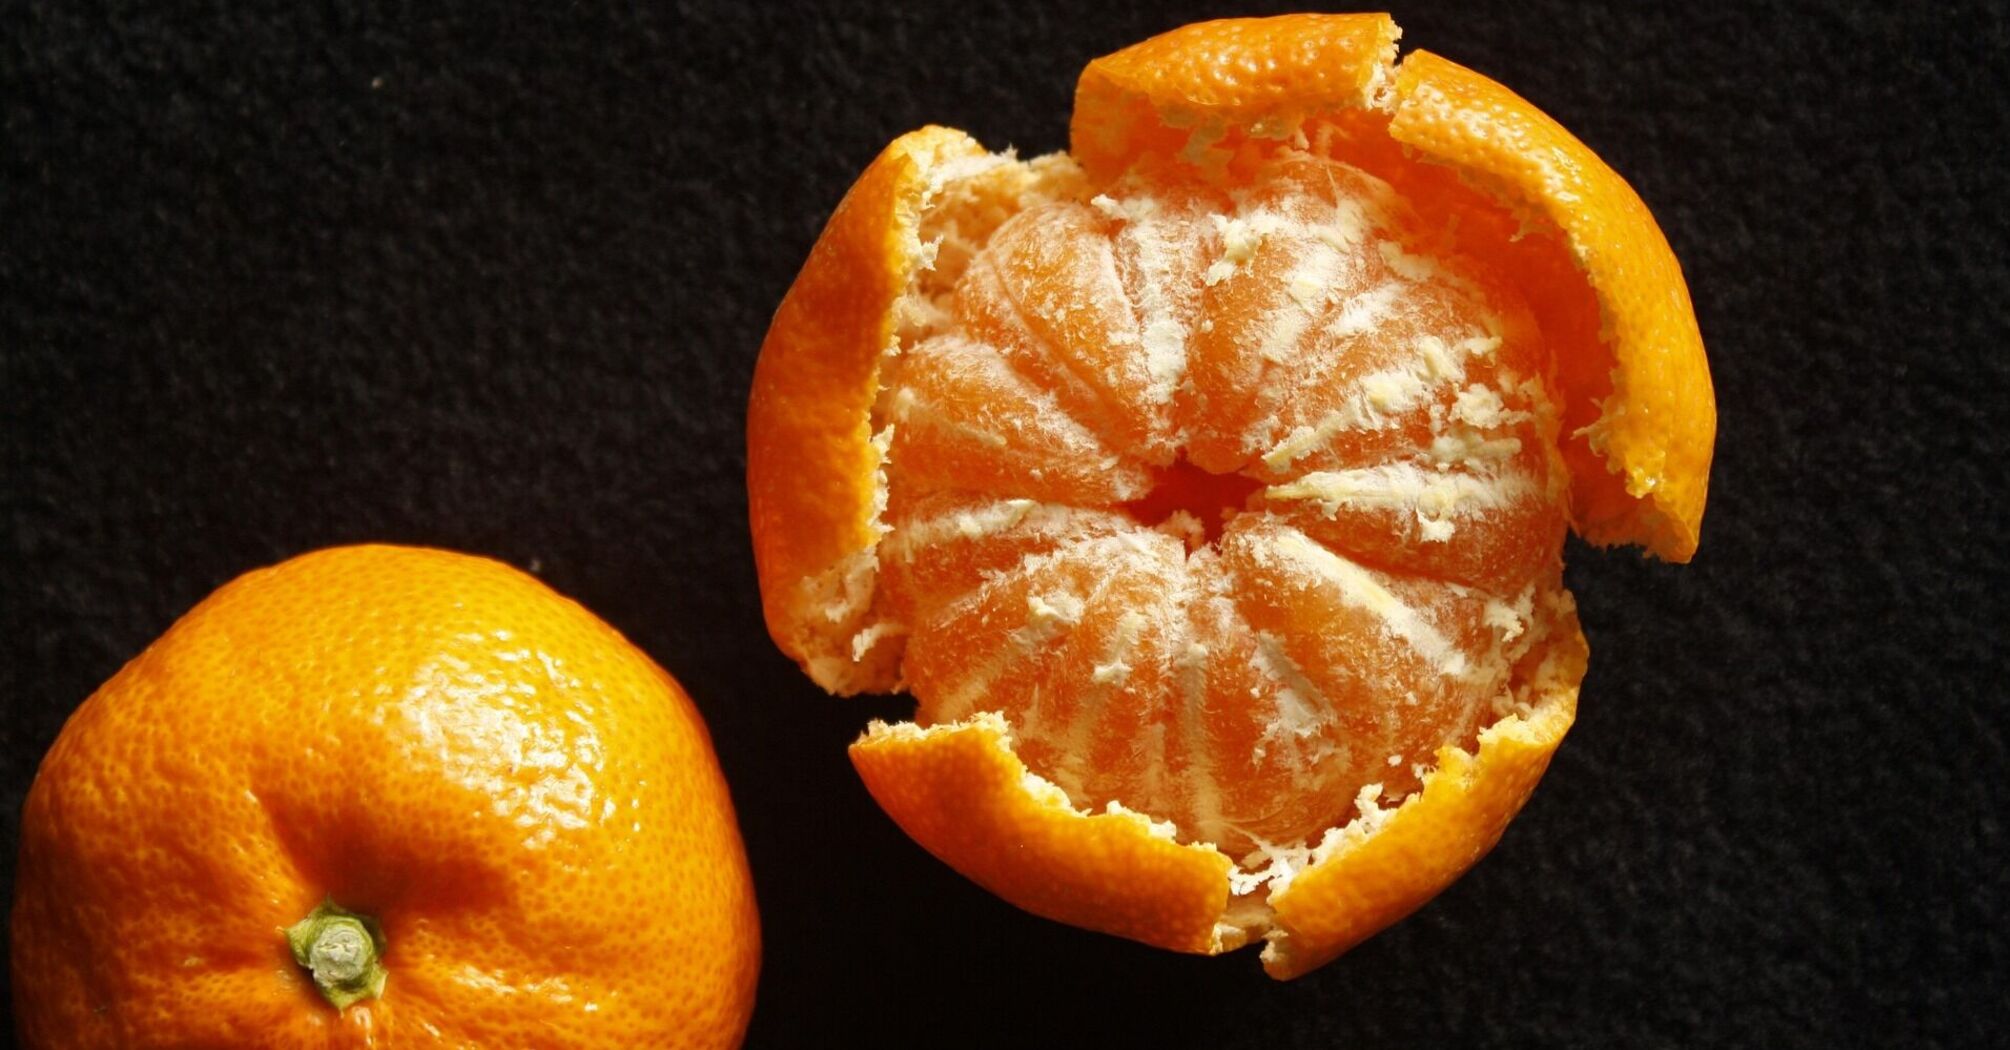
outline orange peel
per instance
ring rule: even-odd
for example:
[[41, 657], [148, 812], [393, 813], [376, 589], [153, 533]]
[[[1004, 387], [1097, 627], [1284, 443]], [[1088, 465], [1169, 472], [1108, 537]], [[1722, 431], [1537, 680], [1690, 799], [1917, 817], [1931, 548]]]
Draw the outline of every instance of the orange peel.
[[[887, 441], [873, 426], [884, 366], [900, 351], [913, 291], [941, 250], [922, 230], [927, 217], [951, 196], [980, 236], [1026, 201], [1102, 185], [1144, 159], [1226, 179], [1240, 178], [1267, 154], [1322, 133], [1348, 150], [1347, 159], [1452, 219], [1455, 248], [1489, 255], [1517, 274], [1556, 362], [1572, 527], [1596, 544], [1634, 543], [1667, 560], [1686, 561], [1696, 549], [1716, 419], [1706, 359], [1677, 261], [1643, 203], [1597, 155], [1529, 103], [1482, 76], [1425, 51], [1395, 62], [1396, 25], [1385, 15], [1303, 16], [1190, 25], [1090, 64], [1077, 90], [1070, 163], [997, 157], [957, 130], [927, 127], [889, 144], [843, 199], [775, 318], [757, 365], [749, 409], [749, 500], [764, 612], [776, 643], [830, 692], [892, 691], [903, 686], [900, 643], [872, 619], [886, 500]], [[1472, 747], [1440, 746], [1417, 791], [1388, 809], [1364, 792], [1355, 817], [1298, 850], [1273, 853], [1270, 871], [1246, 872], [1214, 844], [1183, 840], [1176, 826], [1118, 805], [1089, 813], [1019, 759], [1007, 720], [992, 711], [933, 726], [873, 724], [850, 754], [874, 799], [921, 845], [994, 893], [1033, 913], [1176, 950], [1211, 954], [1265, 938], [1265, 969], [1279, 979], [1306, 973], [1419, 907], [1485, 855], [1526, 800], [1572, 721], [1587, 652], [1566, 593], [1540, 610], [1548, 641], [1515, 664], [1508, 712], [1480, 731]]]
[[1506, 87], [1452, 61], [1422, 49], [1394, 62], [1399, 31], [1389, 15], [1373, 14], [1223, 20], [1185, 26], [1091, 63], [1079, 80], [1070, 149], [1092, 177], [1108, 177], [1142, 152], [1225, 155], [1249, 139], [1276, 141], [1311, 120], [1351, 110], [1387, 115], [1387, 136], [1423, 161], [1445, 165], [1536, 231], [1560, 234], [1575, 265], [1596, 296], [1599, 330], [1561, 353], [1567, 421], [1583, 433], [1564, 448], [1573, 469], [1573, 517], [1578, 533], [1596, 544], [1638, 544], [1669, 561], [1689, 561], [1698, 543], [1715, 435], [1715, 407], [1707, 360], [1680, 264], [1644, 202], [1618, 173], [1560, 124]]

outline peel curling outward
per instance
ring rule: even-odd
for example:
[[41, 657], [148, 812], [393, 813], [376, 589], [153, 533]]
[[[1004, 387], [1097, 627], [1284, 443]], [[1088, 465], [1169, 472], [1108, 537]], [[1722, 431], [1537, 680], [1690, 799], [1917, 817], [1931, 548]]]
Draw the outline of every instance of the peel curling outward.
[[1282, 979], [1316, 967], [1430, 899], [1493, 846], [1572, 721], [1586, 651], [1560, 571], [1564, 530], [1686, 561], [1695, 545], [1715, 421], [1709, 378], [1678, 266], [1650, 216], [1623, 180], [1543, 114], [1485, 78], [1424, 52], [1395, 63], [1396, 26], [1385, 16], [1345, 14], [1192, 25], [1091, 64], [1078, 87], [1071, 153], [1023, 161], [940, 127], [903, 135], [876, 159], [841, 203], [776, 317], [758, 361], [749, 413], [749, 495], [764, 610], [775, 641], [831, 692], [909, 690], [919, 702], [914, 724], [872, 724], [851, 755], [872, 796], [916, 841], [980, 884], [1033, 913], [1181, 951], [1214, 953], [1263, 939], [1265, 968]]

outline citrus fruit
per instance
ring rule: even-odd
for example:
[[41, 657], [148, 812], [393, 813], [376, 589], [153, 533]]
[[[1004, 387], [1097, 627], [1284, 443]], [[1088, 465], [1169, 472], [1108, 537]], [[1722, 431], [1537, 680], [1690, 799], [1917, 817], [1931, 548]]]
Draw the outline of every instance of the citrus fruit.
[[44, 760], [25, 806], [12, 933], [14, 1004], [26, 1045], [37, 1047], [628, 1046], [720, 1047], [738, 1044], [751, 1008], [759, 956], [757, 915], [734, 814], [703, 723], [677, 683], [606, 624], [526, 575], [489, 560], [432, 550], [368, 546], [325, 550], [245, 575], [209, 596], [79, 707]]
[[1396, 26], [1383, 15], [1298, 16], [1191, 25], [1091, 63], [1078, 85], [1069, 154], [1019, 160], [940, 127], [896, 139], [847, 193], [777, 313], [758, 360], [749, 410], [749, 494], [764, 609], [775, 641], [834, 693], [905, 689], [918, 700], [913, 723], [871, 725], [850, 753], [871, 794], [915, 840], [979, 883], [1034, 913], [1184, 951], [1217, 952], [1262, 938], [1267, 971], [1288, 978], [1320, 965], [1440, 891], [1488, 850], [1527, 797], [1572, 719], [1587, 652], [1560, 571], [1565, 531], [1686, 561], [1696, 548], [1715, 426], [1709, 372], [1678, 264], [1638, 196], [1582, 143], [1507, 89], [1431, 53], [1395, 58]]

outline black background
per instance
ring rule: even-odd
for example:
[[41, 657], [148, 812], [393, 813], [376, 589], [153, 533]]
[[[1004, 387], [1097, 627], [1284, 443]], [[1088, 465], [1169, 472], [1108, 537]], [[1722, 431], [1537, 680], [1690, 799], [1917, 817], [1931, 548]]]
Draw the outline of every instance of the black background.
[[1722, 423], [1701, 553], [1687, 568], [1571, 545], [1568, 570], [1595, 653], [1579, 721], [1542, 787], [1491, 858], [1417, 915], [1304, 980], [1273, 984], [1249, 952], [1213, 960], [1166, 954], [1021, 915], [928, 858], [875, 810], [843, 754], [868, 717], [904, 715], [904, 701], [827, 699], [768, 643], [759, 617], [742, 489], [744, 396], [765, 323], [841, 193], [886, 140], [931, 121], [1031, 153], [1063, 148], [1074, 77], [1087, 59], [1184, 22], [1268, 6], [857, 3], [817, 9], [662, 3], [620, 12], [557, 2], [526, 10], [219, 2], [184, 9], [76, 1], [0, 13], [0, 347], [5, 533], [0, 574], [0, 874], [10, 886], [20, 804], [38, 759], [74, 705], [207, 592], [243, 570], [326, 544], [379, 539], [477, 551], [525, 567], [601, 614], [681, 678], [702, 706], [735, 794], [763, 908], [765, 959], [752, 1047], [869, 1040], [885, 1046], [2002, 1045], [2006, 986], [2006, 439], [2006, 21], [2001, 6], [1933, 5], [1934, 16], [1808, 4], [1695, 4], [1657, 13], [1559, 0], [1400, 6], [1405, 38], [1507, 82], [1597, 148], [1650, 202], [1685, 266], [1712, 359]]

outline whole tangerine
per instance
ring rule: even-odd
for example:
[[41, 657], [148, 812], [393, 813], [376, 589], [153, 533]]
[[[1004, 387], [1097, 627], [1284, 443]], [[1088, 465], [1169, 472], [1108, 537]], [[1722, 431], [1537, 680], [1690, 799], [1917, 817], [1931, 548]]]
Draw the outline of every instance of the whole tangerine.
[[435, 550], [364, 545], [320, 551], [241, 576], [206, 598], [83, 703], [44, 759], [26, 802], [11, 936], [14, 1004], [24, 1044], [33, 1047], [296, 1047], [367, 1046], [726, 1047], [739, 1043], [751, 1012], [759, 961], [759, 922], [734, 812], [704, 724], [680, 685], [612, 628], [531, 577], [490, 560]]
[[1620, 176], [1553, 120], [1497, 83], [1426, 51], [1396, 61], [1397, 26], [1385, 15], [1298, 15], [1189, 25], [1090, 63], [1078, 83], [1068, 153], [1028, 160], [988, 152], [960, 131], [926, 127], [893, 142], [849, 190], [775, 315], [756, 368], [748, 419], [750, 514], [767, 623], [777, 644], [830, 692], [909, 691], [919, 703], [913, 723], [871, 725], [850, 754], [870, 793], [914, 840], [982, 885], [1034, 913], [1178, 950], [1214, 953], [1261, 939], [1272, 976], [1302, 975], [1424, 903], [1488, 851], [1531, 792], [1572, 720], [1587, 655], [1560, 563], [1566, 531], [1684, 562], [1696, 549], [1716, 422], [1708, 367], [1680, 267], [1644, 204]]

